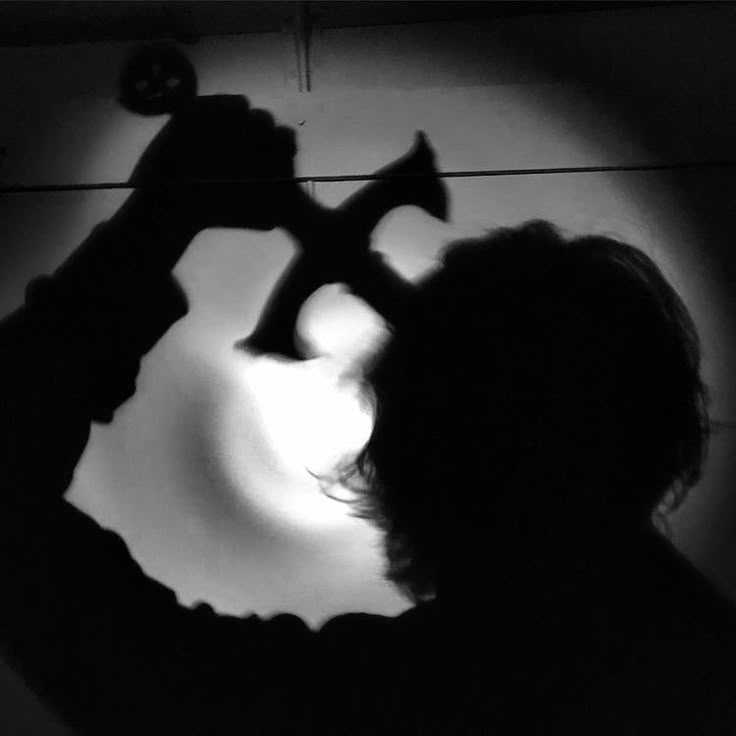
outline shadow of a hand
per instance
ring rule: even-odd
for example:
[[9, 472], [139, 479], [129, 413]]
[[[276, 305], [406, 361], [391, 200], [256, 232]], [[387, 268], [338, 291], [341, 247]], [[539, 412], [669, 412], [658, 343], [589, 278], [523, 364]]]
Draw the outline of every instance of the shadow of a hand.
[[252, 109], [245, 97], [236, 95], [197, 96], [177, 111], [157, 135], [138, 161], [130, 180], [136, 186], [158, 186], [176, 189], [185, 196], [182, 201], [200, 229], [211, 227], [239, 227], [267, 231], [279, 225], [280, 204], [286, 192], [295, 186], [289, 180], [294, 174], [294, 158], [297, 149], [294, 131], [287, 127], [277, 125], [272, 115], [264, 110]]

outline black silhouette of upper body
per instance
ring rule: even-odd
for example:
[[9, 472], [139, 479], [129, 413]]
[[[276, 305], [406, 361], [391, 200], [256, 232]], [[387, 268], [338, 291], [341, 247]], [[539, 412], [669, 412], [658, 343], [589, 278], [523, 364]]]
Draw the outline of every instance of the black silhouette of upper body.
[[[705, 390], [700, 381], [698, 339], [683, 305], [648, 258], [630, 246], [605, 238], [564, 239], [550, 224], [536, 222], [451, 246], [438, 270], [419, 284], [412, 312], [396, 329], [366, 372], [377, 408], [375, 430], [362, 456], [338, 473], [357, 493], [356, 507], [384, 530], [389, 575], [417, 604], [396, 618], [356, 613], [335, 617], [316, 632], [291, 613], [267, 619], [218, 615], [209, 605], [182, 608], [173, 592], [144, 574], [121, 540], [63, 499], [94, 422], [111, 422], [115, 409], [134, 392], [139, 360], [188, 308], [170, 271], [196, 233], [210, 225], [269, 229], [279, 224], [280, 187], [198, 187], [174, 184], [135, 192], [111, 220], [101, 225], [54, 275], [32, 283], [24, 306], [0, 325], [2, 405], [0, 524], [1, 624], [3, 651], [29, 684], [80, 734], [677, 734], [736, 733], [736, 648], [733, 609], [657, 531], [650, 518], [662, 501], [676, 502], [698, 479], [708, 434]], [[138, 175], [219, 179], [292, 173], [294, 136], [237, 97], [203, 101], [170, 122], [139, 164]]]

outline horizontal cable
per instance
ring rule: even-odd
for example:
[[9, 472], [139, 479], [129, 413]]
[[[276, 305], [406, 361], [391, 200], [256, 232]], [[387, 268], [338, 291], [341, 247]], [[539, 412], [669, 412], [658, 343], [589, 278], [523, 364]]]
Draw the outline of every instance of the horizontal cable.
[[[13, 194], [110, 190], [153, 189], [171, 185], [222, 186], [283, 184], [288, 182], [301, 183], [333, 183], [371, 181], [402, 178], [423, 178], [436, 175], [418, 174], [389, 175], [378, 173], [370, 174], [258, 178], [189, 180], [162, 181], [155, 183], [134, 185], [128, 182], [110, 182], [63, 184], [17, 185], [0, 185], [0, 194]], [[547, 167], [539, 168], [470, 170], [437, 172], [436, 177], [441, 179], [460, 178], [477, 178], [601, 173], [664, 171], [710, 168], [730, 168], [736, 166], [736, 161], [728, 160], [708, 161], [576, 167]]]

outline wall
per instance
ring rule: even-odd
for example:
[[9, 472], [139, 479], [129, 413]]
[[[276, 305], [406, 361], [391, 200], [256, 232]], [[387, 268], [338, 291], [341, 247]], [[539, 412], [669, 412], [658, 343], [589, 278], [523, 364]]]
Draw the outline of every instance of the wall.
[[[197, 67], [202, 94], [242, 93], [299, 131], [299, 173], [315, 178], [369, 173], [404, 152], [416, 129], [425, 129], [438, 152], [440, 169], [463, 174], [447, 179], [452, 198], [452, 222], [445, 226], [410, 208], [394, 211], [378, 226], [376, 244], [404, 274], [415, 277], [431, 266], [437, 250], [448, 240], [536, 217], [549, 218], [570, 231], [612, 234], [644, 247], [681, 291], [703, 336], [715, 418], [736, 420], [736, 393], [728, 386], [736, 361], [731, 325], [736, 267], [728, 226], [735, 189], [732, 168], [714, 165], [670, 169], [650, 168], [678, 162], [734, 160], [734, 10], [730, 3], [473, 22], [326, 30], [313, 37], [312, 91], [299, 93], [291, 36], [275, 34], [207, 38], [186, 50]], [[269, 289], [294, 250], [284, 233], [257, 234], [219, 230], [201, 234], [177, 269], [193, 308], [144, 361], [137, 396], [119, 412], [112, 427], [96, 428], [70, 493], [71, 500], [123, 535], [147, 572], [173, 587], [185, 605], [202, 598], [224, 612], [294, 610], [315, 624], [345, 609], [395, 613], [405, 605], [381, 579], [377, 537], [370, 529], [328, 509], [300, 465], [320, 411], [304, 395], [334, 379], [329, 359], [302, 368], [250, 362], [230, 350], [233, 340], [249, 332]], [[115, 101], [117, 73], [135, 45], [120, 43], [0, 50], [0, 87], [6, 102], [0, 125], [0, 186], [123, 182], [163, 119], [141, 119], [122, 110]], [[19, 305], [27, 279], [52, 269], [125, 199], [124, 189], [0, 195], [0, 307], [4, 313]], [[736, 599], [736, 508], [729, 494], [734, 478], [734, 433], [727, 429], [714, 437], [708, 473], [673, 522], [674, 542], [725, 591]], [[327, 290], [311, 306], [305, 328], [338, 358], [346, 337], [330, 333], [329, 322], [347, 311], [368, 340], [381, 330], [368, 312], [342, 294]], [[8, 672], [0, 685], [7, 702], [3, 734], [59, 733], [59, 727]], [[359, 182], [313, 183], [312, 191], [323, 203], [338, 204]], [[492, 171], [573, 167], [598, 170], [498, 175]], [[285, 414], [283, 398], [288, 395], [298, 402]]]

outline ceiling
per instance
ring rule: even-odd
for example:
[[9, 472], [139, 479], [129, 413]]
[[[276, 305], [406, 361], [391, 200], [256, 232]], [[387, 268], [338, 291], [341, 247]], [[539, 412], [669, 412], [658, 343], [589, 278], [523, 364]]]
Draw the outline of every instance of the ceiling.
[[365, 1], [359, 0], [338, 2], [328, 1], [288, 2], [197, 0], [186, 2], [148, 0], [130, 1], [100, 0], [93, 1], [0, 1], [0, 46], [18, 46], [111, 41], [165, 39], [192, 43], [202, 36], [279, 31], [290, 28], [297, 22], [306, 22], [321, 28], [413, 23], [435, 21], [502, 18], [515, 16], [552, 13], [611, 12], [688, 3], [656, 2], [485, 2]]

